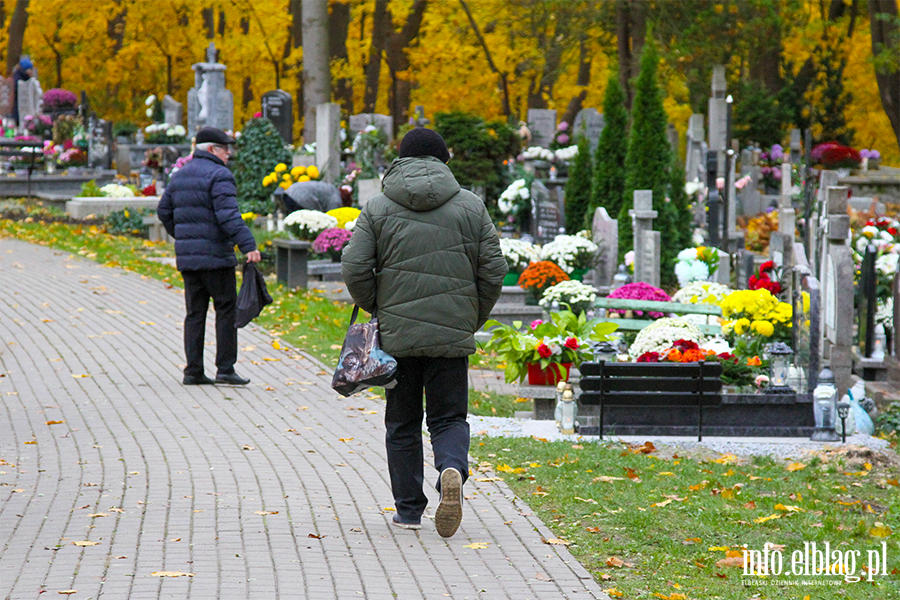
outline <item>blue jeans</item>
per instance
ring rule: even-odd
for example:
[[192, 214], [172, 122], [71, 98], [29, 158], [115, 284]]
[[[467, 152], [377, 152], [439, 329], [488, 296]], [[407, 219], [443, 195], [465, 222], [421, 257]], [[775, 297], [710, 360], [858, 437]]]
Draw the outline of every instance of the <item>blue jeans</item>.
[[469, 426], [466, 419], [468, 404], [468, 358], [405, 357], [398, 359], [398, 384], [392, 389], [386, 390], [387, 403], [385, 416], [387, 457], [393, 495], [398, 516], [407, 522], [419, 522], [427, 504], [427, 498], [424, 493], [422, 425], [423, 413], [423, 390], [425, 397], [424, 413], [435, 457], [435, 466], [439, 473], [448, 468], [457, 468], [465, 482], [468, 475]]

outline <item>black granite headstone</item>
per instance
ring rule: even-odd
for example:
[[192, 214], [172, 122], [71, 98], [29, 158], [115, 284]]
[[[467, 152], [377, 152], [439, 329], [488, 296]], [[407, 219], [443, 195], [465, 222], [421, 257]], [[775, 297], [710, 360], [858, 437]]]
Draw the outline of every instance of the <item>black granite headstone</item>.
[[292, 96], [288, 92], [281, 90], [274, 90], [262, 94], [262, 116], [272, 121], [278, 131], [287, 145], [293, 143], [293, 109]]
[[540, 180], [535, 180], [531, 187], [532, 213], [532, 235], [537, 243], [541, 245], [551, 242], [559, 235], [562, 224], [562, 216], [557, 203], [553, 200], [547, 187]]

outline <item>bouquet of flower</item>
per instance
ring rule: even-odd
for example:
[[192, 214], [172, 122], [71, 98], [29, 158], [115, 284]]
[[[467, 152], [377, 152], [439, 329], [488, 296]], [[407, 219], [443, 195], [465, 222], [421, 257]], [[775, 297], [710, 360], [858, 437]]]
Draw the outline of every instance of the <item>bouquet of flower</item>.
[[827, 169], [834, 169], [845, 168], [854, 169], [859, 167], [861, 162], [861, 157], [860, 152], [850, 147], [842, 145], [837, 142], [832, 141], [820, 144], [814, 147], [811, 152], [811, 157], [814, 162], [820, 164]]
[[187, 156], [179, 157], [175, 162], [175, 163], [166, 168], [166, 173], [170, 178], [181, 169], [190, 161], [193, 159], [193, 155], [189, 155]]
[[151, 168], [162, 168], [164, 160], [164, 152], [161, 147], [157, 147], [146, 150], [142, 165]]
[[351, 207], [340, 207], [342, 208], [333, 209], [325, 213], [336, 218], [338, 222], [337, 227], [341, 229], [346, 229], [346, 225], [351, 222], [355, 222], [361, 213], [359, 209]]
[[714, 351], [701, 349], [698, 343], [692, 340], [682, 339], [678, 339], [673, 343], [672, 347], [661, 352], [653, 351], [647, 352], [639, 356], [635, 362], [661, 362], [690, 363], [708, 359], [716, 354]]
[[507, 383], [524, 380], [529, 364], [539, 364], [542, 369], [553, 363], [561, 364], [572, 363], [579, 367], [583, 361], [593, 358], [588, 341], [600, 342], [609, 340], [609, 335], [618, 327], [613, 324], [595, 319], [588, 321], [584, 313], [577, 316], [572, 312], [565, 310], [551, 314], [551, 322], [534, 321], [528, 331], [521, 331], [522, 323], [517, 321], [510, 326], [502, 324], [495, 320], [489, 320], [485, 325], [485, 329], [492, 329], [492, 337], [485, 346], [485, 350], [497, 352], [501, 360], [506, 363], [505, 378]]
[[782, 289], [780, 283], [780, 275], [776, 269], [773, 261], [769, 260], [760, 265], [758, 271], [758, 275], [751, 276], [748, 281], [748, 289], [753, 290], [765, 289], [770, 292], [773, 296], [779, 294]]
[[498, 207], [501, 212], [506, 215], [516, 215], [521, 209], [529, 210], [528, 203], [530, 199], [530, 191], [525, 179], [519, 179], [515, 181], [503, 192], [498, 200]]
[[564, 271], [569, 274], [578, 269], [589, 269], [596, 263], [599, 247], [589, 239], [581, 235], [557, 235], [554, 241], [543, 246], [540, 251], [541, 258], [555, 263]]
[[147, 117], [151, 119], [155, 123], [159, 123], [163, 121], [165, 117], [161, 99], [154, 94], [152, 94], [145, 99], [145, 106], [147, 106], [145, 113]]
[[141, 196], [149, 197], [158, 196], [157, 191], [155, 183], [151, 183], [143, 189], [141, 191]]
[[271, 192], [274, 192], [276, 184], [283, 189], [286, 189], [295, 183], [317, 180], [321, 177], [317, 167], [314, 164], [308, 167], [296, 166], [289, 170], [287, 166], [283, 163], [279, 163], [274, 168], [273, 172], [263, 178], [262, 185], [267, 188], [272, 187]]
[[313, 249], [316, 253], [323, 254], [327, 254], [333, 258], [339, 259], [343, 249], [352, 236], [352, 232], [342, 228], [327, 228], [317, 235], [313, 243]]
[[[793, 312], [790, 304], [780, 301], [767, 290], [763, 288], [754, 290], [741, 290], [730, 293], [721, 303], [723, 314], [723, 332], [741, 356], [750, 357], [762, 354], [765, 344], [777, 341], [790, 342]], [[804, 311], [808, 311], [809, 295], [803, 293]]]
[[776, 144], [770, 148], [768, 152], [761, 152], [759, 156], [759, 162], [761, 169], [762, 181], [765, 186], [769, 188], [779, 188], [781, 184], [782, 174], [782, 165], [784, 161], [784, 155], [783, 146]]
[[87, 163], [87, 155], [81, 148], [73, 147], [61, 153], [58, 159], [58, 164], [63, 167], [76, 167], [85, 166]]
[[557, 162], [570, 162], [577, 156], [578, 152], [578, 145], [570, 145], [572, 146], [558, 148], [554, 152], [554, 156]]
[[768, 249], [771, 233], [778, 230], [778, 212], [773, 209], [767, 209], [767, 212], [752, 218], [739, 217], [738, 224], [746, 230], [746, 248], [756, 252], [766, 253]]
[[41, 114], [42, 115], [26, 115], [24, 118], [24, 127], [29, 133], [40, 138], [48, 137], [52, 130], [52, 120], [50, 116]]
[[303, 209], [291, 213], [284, 219], [284, 223], [297, 239], [307, 241], [311, 241], [315, 240], [319, 233], [328, 228], [336, 228], [338, 222], [336, 218], [320, 211]]
[[677, 291], [672, 297], [673, 302], [697, 304], [700, 303], [715, 304], [719, 304], [732, 290], [726, 285], [705, 281], [693, 281]]
[[165, 123], [156, 123], [148, 126], [144, 129], [146, 143], [153, 144], [179, 144], [184, 142], [187, 133], [185, 128], [181, 125], [172, 125]]
[[569, 280], [568, 275], [553, 262], [545, 261], [538, 261], [531, 264], [523, 270], [518, 281], [519, 286], [529, 292], [536, 298], [540, 298], [546, 289], [563, 281]]
[[78, 100], [76, 94], [68, 90], [59, 88], [55, 88], [44, 92], [42, 100], [43, 109], [53, 111], [57, 110], [74, 109], [77, 105]]
[[[892, 282], [900, 261], [900, 228], [898, 221], [885, 217], [869, 218], [863, 227], [852, 229], [852, 239], [853, 256], [856, 266], [855, 273], [858, 283], [866, 247], [870, 244], [876, 248], [876, 294], [881, 303], [892, 297]], [[857, 285], [857, 293], [860, 291]]]
[[631, 358], [635, 360], [649, 353], [655, 353], [661, 355], [674, 346], [676, 341], [683, 340], [694, 342], [700, 346], [707, 340], [697, 326], [685, 319], [677, 317], [673, 318], [665, 317], [657, 320], [638, 332], [628, 351]]
[[[670, 302], [671, 298], [666, 292], [659, 288], [655, 287], [643, 282], [634, 282], [636, 283], [627, 284], [613, 291], [608, 297], [612, 299], [629, 299], [644, 300], [664, 302]], [[651, 319], [658, 319], [664, 316], [663, 312], [648, 311], [647, 316]], [[610, 314], [624, 314], [624, 311], [618, 310], [609, 310]], [[634, 311], [634, 314], [639, 317], [644, 315], [644, 311]]]
[[592, 287], [575, 280], [561, 282], [547, 289], [538, 304], [549, 311], [555, 301], [559, 307], [564, 307], [576, 314], [584, 313], [593, 307], [596, 297], [596, 293]]
[[115, 183], [105, 184], [100, 189], [101, 194], [106, 197], [125, 198], [134, 198], [136, 195], [133, 189], [129, 187]]
[[684, 286], [693, 281], [699, 281], [708, 280], [717, 270], [719, 263], [719, 257], [718, 250], [714, 247], [701, 246], [694, 248], [687, 248], [678, 254], [674, 270], [680, 286]]
[[867, 159], [867, 165], [869, 169], [878, 169], [881, 157], [880, 152], [874, 149], [863, 149], [859, 151], [861, 159]]
[[503, 255], [507, 262], [510, 271], [516, 273], [520, 273], [532, 263], [540, 261], [539, 247], [518, 239], [506, 238], [500, 238], [500, 248]]
[[570, 137], [568, 133], [569, 125], [567, 121], [562, 121], [557, 126], [554, 136], [554, 138], [550, 145], [550, 149], [555, 150], [569, 145]]
[[386, 133], [374, 125], [369, 124], [357, 134], [352, 145], [352, 149], [354, 153], [361, 172], [360, 178], [371, 179], [377, 177], [378, 173], [377, 169], [379, 161], [383, 156], [386, 147], [389, 141]]
[[258, 215], [253, 212], [246, 212], [241, 214], [241, 218], [248, 227], [251, 227]]
[[527, 161], [528, 160], [543, 160], [549, 162], [553, 162], [555, 158], [554, 154], [551, 150], [538, 146], [534, 146], [526, 149], [519, 156], [519, 160]]

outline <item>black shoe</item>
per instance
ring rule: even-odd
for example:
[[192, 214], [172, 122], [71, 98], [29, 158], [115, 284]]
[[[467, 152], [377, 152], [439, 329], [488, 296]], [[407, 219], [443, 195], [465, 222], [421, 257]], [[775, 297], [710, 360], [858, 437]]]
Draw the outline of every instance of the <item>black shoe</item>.
[[241, 385], [246, 385], [251, 382], [249, 378], [243, 378], [234, 373], [229, 374], [217, 374], [215, 381], [216, 384]]
[[210, 385], [214, 383], [212, 379], [209, 378], [204, 375], [199, 376], [185, 375], [183, 379], [183, 385]]
[[435, 512], [435, 526], [439, 536], [447, 538], [453, 536], [456, 532], [461, 522], [462, 516], [462, 504], [463, 500], [462, 489], [463, 484], [460, 472], [454, 468], [448, 468], [443, 470], [440, 476], [441, 491], [440, 502]]
[[392, 519], [391, 524], [396, 527], [403, 529], [412, 530], [421, 530], [421, 523], [417, 522], [409, 521], [401, 519], [398, 515], [394, 515]]

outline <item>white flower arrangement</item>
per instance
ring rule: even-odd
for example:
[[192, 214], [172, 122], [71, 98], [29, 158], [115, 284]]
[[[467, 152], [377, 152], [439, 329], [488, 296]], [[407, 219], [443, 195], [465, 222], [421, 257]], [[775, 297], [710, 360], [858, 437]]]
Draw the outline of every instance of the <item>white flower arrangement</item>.
[[688, 248], [681, 251], [678, 255], [674, 270], [679, 282], [679, 286], [683, 287], [693, 281], [698, 281], [707, 280], [716, 269], [711, 266], [718, 267], [718, 253], [716, 249], [702, 246], [694, 248]]
[[500, 245], [501, 251], [508, 264], [510, 271], [520, 273], [530, 264], [540, 260], [539, 247], [518, 239], [504, 238], [500, 238]]
[[354, 229], [358, 219], [354, 219], [345, 223], [344, 229], [351, 231]]
[[579, 311], [586, 311], [592, 307], [596, 299], [596, 293], [592, 287], [575, 280], [567, 280], [559, 283], [547, 289], [538, 304], [549, 311], [555, 300], [563, 310], [567, 304], [576, 315]]
[[599, 247], [590, 240], [578, 235], [559, 235], [551, 242], [542, 247], [540, 251], [541, 259], [553, 262], [569, 275], [576, 269], [590, 268], [595, 262]]
[[153, 105], [156, 100], [156, 96], [152, 94], [146, 98], [145, 101], [145, 105], [149, 107]]
[[186, 135], [186, 129], [181, 125], [173, 125], [165, 123], [159, 123], [157, 124], [148, 125], [144, 130], [146, 134], [164, 133], [168, 136], [173, 137], [182, 137]]
[[671, 318], [665, 317], [655, 321], [640, 331], [629, 349], [629, 354], [633, 361], [648, 352], [657, 352], [661, 353], [672, 347], [675, 341], [682, 339], [693, 341], [702, 346], [706, 339], [698, 327], [687, 320], [679, 317]]
[[900, 255], [892, 252], [888, 252], [876, 258], [875, 264], [876, 270], [882, 274], [887, 275], [892, 275], [896, 273], [898, 269], [898, 264], [900, 264]]
[[561, 161], [571, 161], [577, 156], [578, 152], [578, 145], [573, 145], [565, 148], [557, 149], [554, 153], [556, 160]]
[[555, 158], [554, 153], [548, 149], [538, 146], [534, 146], [526, 149], [522, 154], [522, 160], [544, 160], [549, 162], [553, 162]]
[[701, 303], [718, 304], [732, 291], [728, 286], [712, 282], [704, 281], [694, 281], [679, 289], [672, 297], [673, 302], [697, 304]]
[[302, 209], [291, 213], [284, 219], [284, 225], [290, 228], [297, 239], [311, 241], [324, 229], [337, 227], [339, 220], [335, 217], [319, 211]]
[[893, 309], [894, 307], [893, 298], [889, 297], [885, 300], [877, 299], [875, 319], [876, 324], [881, 324], [887, 329], [893, 329]]
[[135, 193], [128, 187], [114, 183], [110, 183], [101, 187], [100, 191], [105, 197], [124, 198], [130, 198], [135, 197]]
[[530, 192], [526, 184], [526, 179], [520, 179], [515, 181], [503, 192], [498, 200], [498, 208], [506, 215], [516, 214], [521, 206], [521, 201], [530, 199]]

